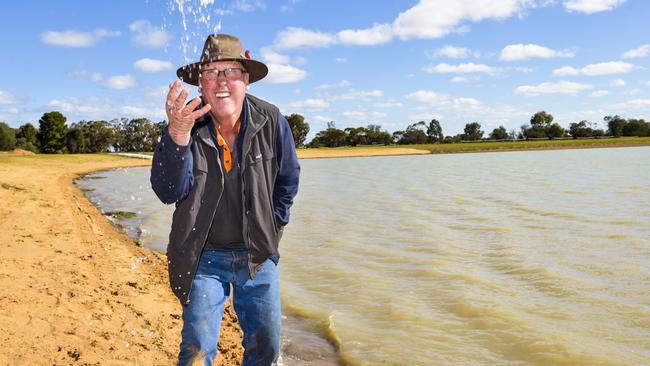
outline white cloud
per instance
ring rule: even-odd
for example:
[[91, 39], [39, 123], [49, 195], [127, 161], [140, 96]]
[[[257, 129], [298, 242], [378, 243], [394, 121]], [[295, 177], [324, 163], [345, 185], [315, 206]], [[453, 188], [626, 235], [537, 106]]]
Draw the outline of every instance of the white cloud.
[[478, 22], [485, 19], [505, 19], [523, 10], [531, 2], [527, 0], [503, 0], [499, 1], [485, 0], [449, 0], [445, 1], [431, 0], [421, 0], [417, 5], [399, 14], [393, 23], [393, 34], [403, 40], [415, 38], [440, 38], [450, 33], [464, 30], [461, 22], [466, 21]]
[[103, 29], [97, 29], [94, 33], [84, 32], [73, 30], [69, 30], [60, 32], [54, 31], [48, 31], [41, 34], [41, 41], [46, 44], [63, 47], [77, 47], [75, 48], [89, 47], [94, 45], [102, 38], [120, 36], [121, 32], [113, 32]]
[[347, 63], [347, 58], [337, 57], [339, 58], [335, 58], [335, 62], [340, 64], [345, 63]]
[[556, 69], [552, 72], [554, 76], [568, 76], [577, 75], [581, 72], [579, 70], [574, 68], [574, 67], [569, 66], [565, 66], [560, 68]]
[[367, 118], [367, 112], [364, 110], [356, 110], [354, 111], [346, 111], [342, 113], [342, 115], [351, 119], [363, 120]]
[[119, 75], [115, 76], [112, 76], [102, 80], [101, 83], [107, 87], [112, 89], [121, 90], [128, 89], [136, 86], [136, 83], [132, 76], [128, 75]]
[[598, 12], [607, 11], [611, 10], [623, 4], [627, 0], [569, 0], [564, 2], [564, 7], [569, 11], [575, 11], [590, 14]]
[[650, 86], [650, 81], [648, 81], [644, 84], [647, 86]]
[[465, 76], [456, 76], [451, 79], [450, 78], [450, 82], [455, 83], [465, 83], [473, 81], [478, 80], [478, 78]]
[[286, 55], [275, 52], [271, 47], [265, 47], [260, 50], [263, 60], [268, 63], [283, 64], [288, 64], [290, 61], [290, 56]]
[[322, 91], [332, 89], [347, 87], [351, 85], [351, 83], [347, 80], [343, 80], [338, 83], [332, 84], [321, 84], [315, 87], [314, 90], [318, 92], [318, 91]]
[[607, 62], [595, 64], [590, 64], [578, 69], [570, 66], [566, 66], [553, 70], [553, 76], [565, 76], [578, 75], [595, 76], [625, 73], [632, 71], [635, 67], [633, 64], [617, 61], [610, 62]]
[[496, 73], [499, 69], [482, 64], [469, 63], [465, 63], [457, 65], [451, 65], [446, 63], [442, 63], [435, 66], [428, 66], [422, 69], [428, 73], [485, 73], [492, 74]]
[[283, 50], [312, 47], [312, 48], [323, 47], [327, 47], [337, 42], [336, 37], [330, 34], [313, 31], [306, 29], [294, 27], [289, 27], [279, 32], [274, 41], [274, 49]]
[[519, 95], [530, 96], [538, 96], [542, 94], [575, 94], [583, 90], [593, 89], [593, 86], [589, 84], [583, 84], [565, 81], [560, 81], [558, 82], [546, 82], [533, 86], [526, 85], [517, 87], [514, 92]]
[[610, 92], [606, 90], [598, 90], [589, 94], [589, 97], [601, 97], [606, 96], [610, 94]]
[[383, 92], [380, 90], [372, 90], [370, 91], [351, 91], [343, 94], [331, 96], [328, 98], [331, 100], [356, 100], [369, 101], [373, 98], [383, 97]]
[[626, 59], [645, 57], [650, 54], [650, 44], [645, 44], [635, 49], [630, 50], [622, 54], [621, 58]]
[[0, 105], [2, 105], [15, 104], [19, 102], [18, 98], [15, 97], [15, 96], [8, 92], [0, 90]]
[[381, 44], [389, 42], [392, 40], [392, 27], [388, 24], [376, 24], [372, 27], [367, 29], [355, 30], [348, 29], [338, 32], [338, 38], [341, 43], [348, 45], [364, 45], [362, 46]]
[[609, 85], [615, 87], [622, 87], [626, 86], [626, 84], [625, 80], [621, 79], [615, 79], [610, 81]]
[[144, 72], [153, 73], [167, 70], [171, 70], [173, 68], [173, 64], [168, 61], [159, 60], [147, 58], [142, 59], [138, 60], [134, 63], [134, 67], [139, 70]]
[[306, 77], [306, 72], [303, 70], [293, 66], [270, 63], [267, 64], [269, 71], [268, 76], [261, 81], [268, 83], [277, 84], [284, 83], [293, 83], [301, 80]]
[[617, 61], [607, 62], [595, 64], [591, 64], [586, 66], [581, 69], [581, 74], [591, 76], [606, 75], [631, 72], [634, 68], [634, 65], [628, 63]]
[[388, 101], [386, 102], [379, 102], [374, 104], [375, 107], [382, 108], [399, 108], [403, 106], [403, 103], [394, 101]]
[[296, 56], [292, 61], [294, 64], [299, 65], [304, 65], [308, 64], [308, 60], [304, 57], [300, 56]]
[[636, 110], [644, 108], [650, 108], [650, 99], [633, 99], [635, 100], [631, 100], [624, 102], [611, 105], [609, 107], [613, 109], [625, 110], [636, 109]]
[[240, 0], [235, 0], [231, 7], [234, 9], [243, 12], [252, 12], [258, 10], [262, 10], [266, 9], [266, 5], [263, 1]]
[[302, 111], [308, 111], [313, 112], [320, 111], [329, 107], [330, 103], [322, 99], [307, 99], [305, 100], [292, 102], [287, 105], [291, 110]]
[[474, 52], [467, 48], [457, 47], [447, 45], [439, 49], [432, 53], [432, 56], [437, 57], [446, 57], [450, 58], [459, 59], [466, 58], [471, 56], [476, 57], [480, 57], [480, 53], [476, 51]]
[[53, 99], [48, 103], [48, 107], [60, 111], [65, 114], [69, 121], [79, 120], [83, 119], [87, 120], [92, 119], [103, 119], [108, 120], [121, 117], [136, 118], [147, 118], [153, 121], [165, 119], [165, 112], [161, 103], [157, 103], [147, 106], [141, 106], [121, 105], [121, 103], [115, 103], [111, 98], [88, 97], [83, 99], [75, 97], [71, 97], [66, 99]]
[[574, 53], [570, 51], [561, 51], [555, 50], [542, 46], [534, 44], [512, 44], [514, 45], [509, 45], [503, 48], [500, 55], [500, 59], [506, 61], [514, 61], [523, 60], [531, 58], [546, 58], [569, 57], [574, 57]]
[[138, 20], [131, 23], [129, 27], [133, 35], [132, 36], [133, 41], [137, 44], [147, 48], [160, 48], [165, 46], [169, 42], [170, 36], [163, 28], [154, 26], [147, 20]]

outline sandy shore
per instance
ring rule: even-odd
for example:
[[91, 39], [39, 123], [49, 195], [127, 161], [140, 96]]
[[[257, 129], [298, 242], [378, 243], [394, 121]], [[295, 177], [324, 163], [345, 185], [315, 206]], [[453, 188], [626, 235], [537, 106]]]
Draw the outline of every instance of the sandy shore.
[[[181, 331], [181, 306], [168, 288], [165, 256], [134, 245], [134, 240], [121, 232], [100, 213], [73, 184], [73, 179], [82, 173], [119, 167], [148, 165], [151, 161], [105, 155], [24, 156], [0, 154], [0, 245], [0, 339], [3, 345], [0, 355], [0, 365], [56, 365], [68, 364], [101, 365], [171, 365], [175, 363]], [[231, 310], [225, 316], [219, 348], [225, 365], [239, 365], [241, 357], [241, 333]]]

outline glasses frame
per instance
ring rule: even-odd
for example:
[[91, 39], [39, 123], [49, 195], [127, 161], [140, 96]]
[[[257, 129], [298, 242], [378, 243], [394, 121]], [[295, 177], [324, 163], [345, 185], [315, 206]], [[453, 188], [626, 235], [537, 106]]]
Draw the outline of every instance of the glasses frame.
[[[218, 80], [220, 75], [223, 74], [225, 79], [228, 81], [237, 81], [242, 80], [243, 75], [247, 73], [247, 70], [241, 67], [229, 67], [222, 70], [220, 70], [217, 68], [213, 68], [200, 70], [200, 75], [201, 79], [209, 82]], [[241, 70], [241, 75], [235, 79], [232, 75], [235, 70]], [[204, 77], [205, 72], [215, 75], [214, 79]]]

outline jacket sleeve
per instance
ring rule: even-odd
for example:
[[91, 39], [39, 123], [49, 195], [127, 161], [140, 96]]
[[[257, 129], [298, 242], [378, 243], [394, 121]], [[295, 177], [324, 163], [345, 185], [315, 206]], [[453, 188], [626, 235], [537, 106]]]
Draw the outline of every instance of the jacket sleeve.
[[189, 193], [194, 181], [193, 170], [193, 156], [191, 151], [192, 139], [187, 146], [177, 145], [169, 135], [167, 127], [165, 127], [160, 141], [155, 150], [152, 164], [150, 180], [153, 190], [161, 201], [166, 204], [174, 203], [182, 199]]
[[274, 211], [278, 225], [283, 226], [287, 225], [289, 221], [290, 211], [294, 198], [298, 191], [300, 168], [296, 152], [293, 136], [288, 122], [280, 112], [278, 123], [278, 132], [276, 146], [276, 153], [279, 170], [276, 178], [273, 193], [273, 199]]

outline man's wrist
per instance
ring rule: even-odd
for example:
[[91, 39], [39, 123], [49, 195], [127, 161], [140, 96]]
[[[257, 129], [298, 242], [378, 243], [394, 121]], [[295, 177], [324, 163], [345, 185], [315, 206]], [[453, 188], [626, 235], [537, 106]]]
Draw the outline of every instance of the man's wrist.
[[186, 146], [189, 144], [190, 140], [190, 133], [188, 132], [180, 132], [174, 131], [171, 127], [169, 130], [169, 134], [171, 138], [177, 145], [182, 146]]

